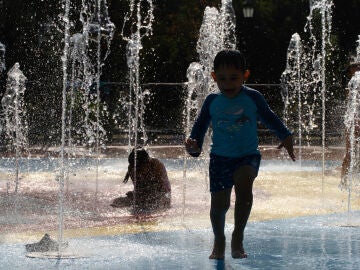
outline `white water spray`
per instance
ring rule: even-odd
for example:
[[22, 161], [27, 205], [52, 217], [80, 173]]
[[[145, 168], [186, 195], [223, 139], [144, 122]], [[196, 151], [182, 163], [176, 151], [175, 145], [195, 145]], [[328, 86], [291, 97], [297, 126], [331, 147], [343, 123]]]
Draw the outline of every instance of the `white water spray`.
[[5, 55], [6, 49], [5, 45], [0, 42], [0, 73], [4, 72], [6, 70]]
[[285, 88], [282, 94], [285, 105], [284, 112], [285, 120], [298, 123], [299, 137], [299, 160], [301, 160], [301, 149], [304, 139], [310, 145], [310, 132], [318, 129], [321, 125], [322, 164], [323, 176], [324, 179], [325, 163], [325, 130], [326, 124], [325, 120], [326, 110], [327, 87], [326, 72], [326, 64], [331, 45], [330, 38], [332, 26], [332, 12], [333, 2], [330, 0], [315, 0], [310, 2], [310, 10], [304, 30], [307, 36], [301, 40], [297, 33], [293, 35], [288, 48], [288, 61], [286, 69], [282, 75], [281, 80]]
[[[64, 7], [64, 13], [62, 18], [64, 25], [64, 44], [62, 60], [63, 81], [62, 94], [62, 117], [61, 115], [62, 122], [61, 137], [60, 160], [60, 174], [57, 179], [59, 183], [59, 190], [58, 195], [59, 199], [58, 212], [59, 219], [58, 230], [58, 243], [62, 243], [63, 241], [63, 234], [64, 212], [63, 208], [64, 200], [64, 181], [66, 172], [64, 151], [65, 149], [66, 141], [66, 98], [68, 70], [67, 67], [68, 63], [68, 59], [70, 38], [70, 21], [69, 17], [70, 7], [70, 0], [65, 0]], [[58, 257], [62, 257], [62, 248], [60, 244], [59, 244], [58, 253]]]
[[[349, 94], [348, 93], [347, 109], [344, 121], [346, 129], [349, 135], [350, 147], [350, 164], [347, 175], [341, 182], [340, 187], [348, 191], [348, 212], [351, 213], [351, 202], [352, 194], [355, 192], [359, 194], [360, 190], [360, 174], [359, 170], [360, 156], [359, 158], [360, 151], [359, 147], [360, 139], [359, 135], [360, 109], [360, 71], [356, 71], [348, 84]], [[360, 63], [360, 34], [359, 36], [357, 50], [357, 54], [354, 60], [356, 63]]]
[[[142, 39], [151, 35], [152, 35], [152, 26], [154, 19], [153, 11], [154, 7], [152, 0], [130, 0], [129, 7], [129, 11], [125, 17], [121, 34], [124, 40], [127, 41], [126, 51], [127, 63], [129, 70], [129, 85], [128, 108], [128, 152], [130, 152], [132, 148], [137, 149], [139, 144], [146, 147], [147, 141], [147, 136], [144, 121], [145, 105], [144, 101], [146, 96], [148, 95], [148, 91], [142, 91], [140, 80], [140, 53], [143, 47], [142, 44]], [[134, 177], [133, 181], [135, 187], [136, 184], [136, 163], [137, 153], [135, 150], [134, 155]], [[135, 206], [136, 194], [134, 193], [133, 201]], [[137, 135], [141, 134], [140, 139]]]
[[[110, 20], [106, 0], [98, 0], [88, 1], [82, 0], [82, 9], [80, 19], [83, 24], [83, 31], [85, 46], [84, 68], [85, 82], [88, 82], [87, 89], [87, 95], [90, 106], [87, 106], [86, 115], [86, 133], [88, 140], [88, 144], [93, 146], [96, 159], [96, 182], [94, 206], [96, 207], [98, 190], [98, 174], [99, 162], [101, 151], [101, 147], [104, 147], [104, 142], [106, 137], [106, 133], [101, 123], [100, 106], [100, 80], [103, 64], [110, 52], [110, 46], [113, 36], [115, 28], [114, 24]], [[105, 42], [107, 48], [104, 53], [102, 50], [102, 42]], [[95, 89], [94, 93], [90, 92], [94, 87]], [[103, 110], [106, 111], [106, 106]]]
[[[322, 173], [323, 177], [322, 186], [323, 191], [325, 166], [325, 140], [326, 124], [325, 120], [326, 110], [326, 101], [327, 93], [326, 89], [327, 85], [326, 76], [326, 63], [328, 55], [327, 53], [331, 47], [330, 37], [332, 28], [332, 16], [333, 0], [312, 0], [310, 7], [310, 13], [307, 19], [307, 23], [304, 30], [309, 32], [310, 36], [311, 51], [307, 55], [309, 59], [311, 59], [312, 66], [309, 67], [311, 71], [311, 76], [309, 76], [309, 86], [314, 85], [320, 91], [313, 96], [314, 103], [312, 104], [314, 109], [317, 101], [320, 101], [321, 111], [320, 116], [321, 114], [322, 146]], [[315, 32], [315, 25], [321, 25], [321, 33], [319, 38]], [[316, 23], [313, 21], [317, 19], [321, 20]]]
[[290, 127], [293, 123], [297, 123], [298, 135], [298, 140], [299, 152], [298, 159], [301, 167], [302, 153], [302, 127], [303, 123], [302, 118], [302, 92], [301, 87], [303, 82], [302, 81], [303, 76], [301, 71], [302, 51], [302, 46], [301, 39], [298, 33], [292, 35], [288, 48], [287, 53], [287, 59], [286, 68], [281, 77], [282, 88], [282, 92], [281, 92], [284, 104], [284, 112], [283, 116], [285, 124]]
[[[217, 91], [216, 85], [211, 78], [211, 73], [213, 69], [213, 61], [217, 53], [223, 49], [235, 49], [236, 45], [235, 26], [235, 14], [231, 0], [222, 0], [222, 4], [220, 11], [213, 7], [206, 7], [204, 13], [202, 24], [199, 31], [199, 37], [196, 48], [199, 56], [199, 62], [194, 62], [189, 65], [187, 72], [187, 80], [188, 78], [187, 88], [188, 92], [185, 104], [186, 108], [184, 117], [185, 131], [186, 139], [190, 134], [190, 129], [197, 114], [198, 114], [205, 99], [208, 94]], [[204, 141], [202, 158], [205, 164], [202, 168], [205, 176], [205, 186], [208, 190], [208, 156], [210, 149], [210, 131]], [[185, 202], [187, 171], [187, 154], [185, 151], [183, 166], [183, 211], [185, 208]], [[182, 218], [184, 220], [184, 211]]]
[[[154, 7], [152, 0], [138, 0], [140, 1], [131, 0], [129, 4], [129, 11], [125, 17], [121, 34], [124, 40], [127, 41], [126, 51], [127, 63], [129, 70], [129, 87], [128, 110], [128, 143], [129, 151], [132, 147], [137, 148], [137, 144], [146, 145], [147, 143], [147, 136], [145, 128], [144, 119], [145, 105], [144, 100], [148, 92], [146, 91], [142, 91], [140, 83], [140, 53], [143, 47], [142, 44], [142, 40], [146, 37], [152, 35], [152, 26], [154, 19], [153, 11]], [[141, 135], [140, 140], [138, 137], [139, 133]]]
[[[21, 70], [19, 63], [15, 63], [8, 73], [8, 75], [5, 93], [1, 101], [5, 120], [5, 129], [6, 137], [8, 140], [8, 146], [15, 151], [15, 185], [14, 192], [17, 193], [19, 186], [19, 163], [23, 152], [28, 152], [28, 143], [27, 139], [28, 127], [26, 119], [26, 109], [24, 105], [24, 94], [26, 89], [25, 84], [27, 79]], [[11, 186], [8, 183], [7, 187]]]
[[[80, 101], [86, 101], [81, 103], [85, 111], [85, 116], [84, 125], [87, 144], [91, 146], [95, 144], [95, 149], [97, 160], [97, 166], [99, 161], [100, 142], [101, 134], [106, 134], [100, 123], [100, 83], [101, 69], [104, 61], [108, 55], [111, 41], [113, 36], [114, 26], [108, 17], [107, 5], [105, 0], [83, 1], [80, 16], [80, 20], [83, 25], [83, 32], [70, 36], [73, 24], [70, 20], [70, 1], [66, 0], [64, 4], [64, 13], [62, 18], [64, 25], [64, 46], [62, 59], [63, 77], [62, 104], [62, 126], [61, 139], [60, 162], [60, 175], [56, 178], [59, 182], [59, 230], [58, 243], [63, 243], [63, 222], [64, 184], [67, 170], [65, 159], [65, 148], [68, 141], [68, 146], [73, 146], [72, 131], [72, 126], [74, 113], [73, 109], [75, 104], [75, 94], [76, 90], [82, 90], [83, 95]], [[107, 46], [107, 50], [102, 57], [101, 46], [104, 39]], [[98, 184], [98, 171], [96, 177], [95, 205], [97, 200]], [[96, 89], [96, 94], [91, 93], [91, 87], [95, 85]], [[62, 256], [61, 244], [59, 244], [59, 256]], [[70, 101], [70, 105], [68, 105], [68, 96]]]

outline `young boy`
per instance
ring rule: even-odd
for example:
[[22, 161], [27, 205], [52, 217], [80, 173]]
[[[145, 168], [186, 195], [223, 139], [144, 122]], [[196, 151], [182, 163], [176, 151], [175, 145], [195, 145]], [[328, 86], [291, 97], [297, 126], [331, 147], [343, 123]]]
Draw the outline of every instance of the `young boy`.
[[244, 230], [251, 210], [253, 199], [252, 189], [254, 180], [257, 176], [261, 158], [258, 148], [257, 123], [259, 118], [269, 129], [273, 130], [282, 142], [278, 148], [285, 147], [293, 161], [295, 161], [293, 146], [292, 134], [269, 107], [261, 94], [255, 90], [242, 85], [249, 73], [245, 69], [245, 58], [238, 50], [223, 50], [218, 53], [214, 60], [214, 70], [211, 74], [221, 93], [212, 93], [207, 96], [192, 129], [190, 137], [185, 142], [186, 151], [195, 158], [200, 155], [205, 134], [210, 124], [213, 130], [209, 169], [211, 200], [210, 218], [214, 235], [214, 243], [212, 252], [209, 259], [224, 259], [225, 245], [225, 237], [224, 230], [226, 213], [229, 208], [232, 188], [234, 185], [236, 198], [234, 219], [235, 218], [234, 230], [232, 234], [231, 247], [232, 258], [246, 258], [247, 256], [243, 246]]

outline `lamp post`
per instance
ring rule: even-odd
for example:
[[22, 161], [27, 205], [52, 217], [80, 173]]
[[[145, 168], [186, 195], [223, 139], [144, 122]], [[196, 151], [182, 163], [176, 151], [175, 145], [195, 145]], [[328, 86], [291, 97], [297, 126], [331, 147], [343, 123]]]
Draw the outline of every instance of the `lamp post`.
[[243, 14], [244, 18], [252, 18], [254, 13], [254, 9], [253, 0], [245, 0], [243, 3]]

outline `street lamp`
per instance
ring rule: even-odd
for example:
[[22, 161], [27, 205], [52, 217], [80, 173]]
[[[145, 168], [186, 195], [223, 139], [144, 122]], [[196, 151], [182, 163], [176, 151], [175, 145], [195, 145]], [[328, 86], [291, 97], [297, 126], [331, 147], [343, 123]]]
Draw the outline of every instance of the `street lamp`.
[[254, 11], [253, 0], [245, 0], [243, 3], [243, 14], [244, 18], [252, 18], [254, 13]]

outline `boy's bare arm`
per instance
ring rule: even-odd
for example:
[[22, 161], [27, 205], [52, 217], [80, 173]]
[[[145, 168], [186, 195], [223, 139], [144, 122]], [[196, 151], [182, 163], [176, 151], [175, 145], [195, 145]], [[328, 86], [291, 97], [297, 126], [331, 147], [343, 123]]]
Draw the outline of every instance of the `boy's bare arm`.
[[284, 139], [278, 147], [278, 149], [281, 149], [283, 147], [286, 149], [289, 155], [294, 162], [295, 160], [295, 156], [293, 146], [293, 138], [291, 134]]

